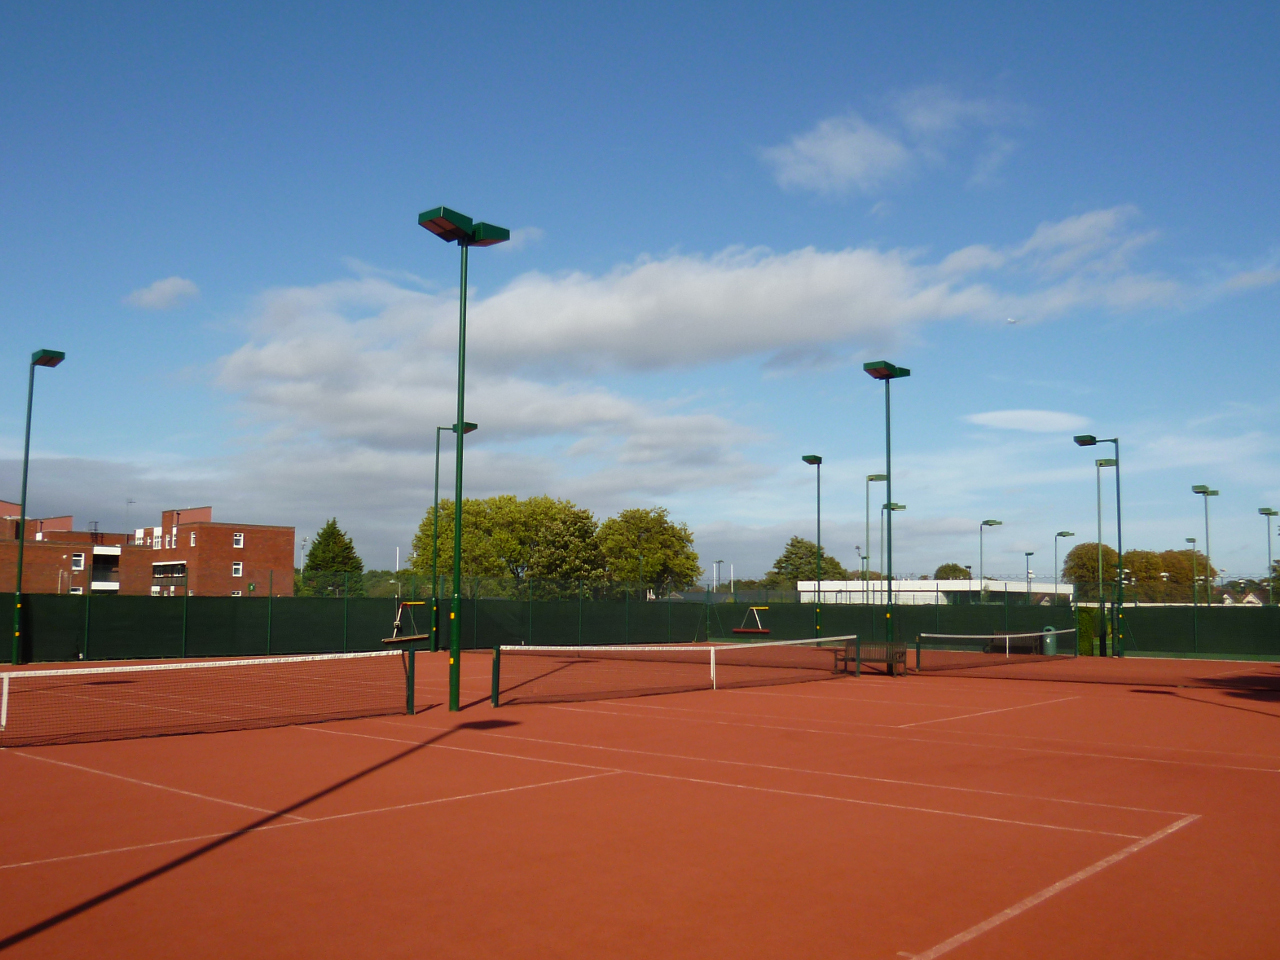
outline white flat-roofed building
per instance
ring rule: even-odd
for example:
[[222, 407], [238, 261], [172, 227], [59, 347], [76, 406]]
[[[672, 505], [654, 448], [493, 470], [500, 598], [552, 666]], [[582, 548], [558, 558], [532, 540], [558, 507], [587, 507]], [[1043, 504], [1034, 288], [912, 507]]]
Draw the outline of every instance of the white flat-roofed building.
[[[1024, 604], [1028, 588], [1026, 580], [1003, 581], [988, 579], [984, 581], [968, 580], [892, 580], [893, 602], [902, 605], [945, 604], [978, 602], [984, 589], [987, 602], [1000, 602], [1006, 594], [1016, 598], [1019, 605]], [[887, 600], [888, 581], [830, 581], [823, 579], [820, 601], [825, 604], [885, 604]], [[1075, 585], [1068, 583], [1045, 583], [1032, 580], [1030, 590], [1032, 603], [1045, 605], [1070, 601]], [[800, 603], [814, 603], [817, 595], [817, 582], [813, 580], [797, 582]]]

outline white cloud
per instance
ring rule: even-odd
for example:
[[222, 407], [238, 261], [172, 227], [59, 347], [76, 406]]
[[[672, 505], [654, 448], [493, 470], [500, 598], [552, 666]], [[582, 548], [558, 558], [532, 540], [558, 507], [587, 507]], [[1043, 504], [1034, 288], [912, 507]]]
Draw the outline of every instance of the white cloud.
[[515, 251], [520, 250], [539, 242], [545, 237], [545, 230], [535, 226], [512, 229], [509, 241], [498, 246], [498, 250]]
[[[971, 187], [992, 184], [999, 168], [1017, 146], [1015, 141], [994, 131], [1018, 120], [1023, 111], [1001, 102], [961, 97], [942, 87], [923, 87], [888, 98], [886, 118], [877, 124], [854, 112], [821, 120], [810, 130], [793, 136], [787, 143], [761, 150], [761, 158], [773, 169], [778, 185], [830, 194], [877, 192], [889, 183], [903, 179], [923, 165], [944, 166], [948, 154], [961, 147], [972, 150], [975, 155]], [[986, 132], [980, 147], [968, 145], [976, 133]]]
[[1042, 433], [1067, 432], [1084, 429], [1091, 422], [1086, 418], [1070, 413], [1040, 410], [1002, 410], [968, 415], [963, 419], [977, 425], [1000, 429]]
[[782, 187], [796, 187], [824, 192], [843, 192], [852, 188], [869, 193], [887, 180], [902, 173], [912, 162], [912, 152], [896, 137], [871, 125], [855, 114], [821, 121], [812, 131], [794, 136], [788, 144], [762, 150], [762, 156], [774, 169], [776, 178]]
[[182, 277], [174, 276], [158, 280], [146, 287], [135, 290], [125, 297], [123, 302], [143, 309], [162, 310], [171, 309], [199, 296], [200, 291], [195, 283]]

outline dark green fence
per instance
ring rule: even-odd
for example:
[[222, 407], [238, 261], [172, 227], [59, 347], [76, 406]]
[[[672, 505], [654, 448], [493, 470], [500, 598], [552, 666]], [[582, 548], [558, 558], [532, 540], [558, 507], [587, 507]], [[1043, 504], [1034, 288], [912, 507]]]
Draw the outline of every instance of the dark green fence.
[[1201, 606], [1195, 608], [1187, 606], [1147, 607], [1124, 608], [1125, 651], [1136, 653], [1167, 653], [1185, 655], [1271, 657], [1280, 658], [1280, 606], [1215, 605], [1211, 607]]

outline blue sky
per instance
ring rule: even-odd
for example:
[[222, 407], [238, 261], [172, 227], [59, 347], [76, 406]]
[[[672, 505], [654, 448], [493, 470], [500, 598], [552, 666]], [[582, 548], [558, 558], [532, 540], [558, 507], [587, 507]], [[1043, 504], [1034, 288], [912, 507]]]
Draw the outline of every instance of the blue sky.
[[939, 10], [907, 5], [436, 5], [48, 4], [9, 10], [0, 43], [0, 282], [1, 286], [0, 484], [16, 498], [27, 356], [39, 346], [67, 350], [67, 364], [38, 378], [31, 508], [124, 529], [173, 506], [213, 503], [218, 519], [296, 524], [300, 536], [337, 515], [369, 566], [391, 566], [430, 502], [433, 426], [452, 422], [458, 254], [416, 226], [417, 212], [441, 203], [513, 229], [515, 241], [472, 256], [467, 416], [481, 424], [468, 449], [467, 492], [565, 496], [605, 517], [625, 506], [661, 504], [694, 529], [704, 565], [722, 557], [740, 576], [763, 573], [791, 534], [813, 535], [813, 477], [801, 454], [824, 455], [824, 544], [848, 566], [863, 543], [864, 475], [883, 469], [882, 391], [860, 364], [884, 356], [914, 371], [894, 392], [895, 570], [929, 574], [942, 561], [977, 564], [977, 521], [1004, 520], [988, 541], [986, 572], [1021, 576], [1026, 550], [1039, 576], [1051, 576], [1054, 531], [1094, 537], [1094, 455], [1069, 442], [1077, 431], [1122, 438], [1126, 547], [1172, 548], [1204, 530], [1194, 483], [1212, 484], [1214, 563], [1235, 576], [1266, 568], [1262, 505], [1280, 506], [1276, 321], [1280, 305], [1279, 12], [1265, 5], [1071, 5], [1047, 12], [1009, 3]]

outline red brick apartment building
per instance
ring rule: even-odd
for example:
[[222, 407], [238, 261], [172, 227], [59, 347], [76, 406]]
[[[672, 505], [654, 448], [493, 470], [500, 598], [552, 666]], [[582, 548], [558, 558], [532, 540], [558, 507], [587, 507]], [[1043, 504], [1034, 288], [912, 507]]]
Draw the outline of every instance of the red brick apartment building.
[[[24, 560], [23, 587], [25, 593], [111, 594], [167, 596], [182, 595], [184, 587], [194, 596], [291, 596], [293, 592], [294, 527], [213, 522], [211, 506], [163, 511], [160, 526], [136, 529], [132, 534], [73, 530], [72, 517], [28, 518]], [[20, 505], [0, 500], [0, 585], [15, 584]]]

